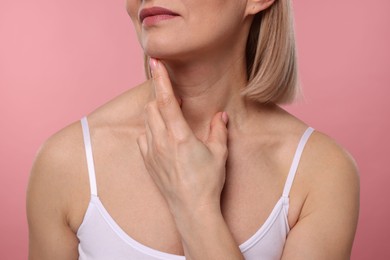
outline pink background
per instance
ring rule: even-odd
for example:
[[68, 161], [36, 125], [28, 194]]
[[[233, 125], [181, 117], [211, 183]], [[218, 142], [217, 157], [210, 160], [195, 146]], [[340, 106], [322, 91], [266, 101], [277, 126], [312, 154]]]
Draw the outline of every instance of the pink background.
[[[125, 0], [83, 0], [54, 1], [50, 0], [0, 0], [0, 206], [0, 259], [26, 259], [28, 242], [25, 212], [25, 194], [29, 173], [35, 153], [42, 142], [64, 126], [80, 118], [103, 103], [143, 80], [142, 57], [131, 23], [125, 10]], [[390, 50], [390, 0], [378, 0], [370, 2], [360, 0], [328, 1], [302, 1], [294, 0], [301, 76], [305, 92], [305, 100], [287, 108], [316, 129], [327, 133], [348, 149], [357, 160], [361, 173], [361, 214], [352, 259], [390, 259], [390, 187], [389, 153], [390, 139], [390, 102]]]

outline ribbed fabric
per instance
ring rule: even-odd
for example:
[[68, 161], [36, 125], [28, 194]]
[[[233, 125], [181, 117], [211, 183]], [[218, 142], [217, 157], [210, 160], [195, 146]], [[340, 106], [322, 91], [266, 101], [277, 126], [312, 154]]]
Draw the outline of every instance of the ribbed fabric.
[[[83, 130], [84, 142], [88, 167], [91, 195], [91, 199], [82, 223], [77, 233], [77, 236], [80, 242], [78, 248], [80, 260], [128, 260], [132, 259], [137, 260], [185, 260], [184, 256], [171, 254], [159, 251], [139, 243], [124, 232], [110, 215], [105, 208], [98, 197], [91, 142], [87, 119], [85, 116], [81, 121]], [[283, 190], [283, 194], [273, 209], [271, 213], [263, 225], [258, 229], [256, 233], [243, 243], [239, 247], [246, 260], [275, 260], [281, 258], [284, 246], [289, 230], [288, 220], [287, 218], [289, 206], [289, 194], [303, 150], [307, 141], [314, 129], [309, 127], [304, 133], [299, 143]]]

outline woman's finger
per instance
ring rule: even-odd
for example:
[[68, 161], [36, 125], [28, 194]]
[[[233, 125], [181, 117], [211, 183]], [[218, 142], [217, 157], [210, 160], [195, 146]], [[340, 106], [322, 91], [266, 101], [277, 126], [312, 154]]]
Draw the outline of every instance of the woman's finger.
[[146, 135], [144, 134], [140, 136], [137, 139], [137, 143], [139, 148], [144, 161], [145, 162], [146, 157], [148, 149], [147, 151], [147, 142]]
[[146, 138], [148, 149], [148, 151], [151, 151], [152, 146], [153, 142], [153, 137], [152, 132], [149, 125], [148, 120], [148, 118], [146, 114], [145, 116], [145, 120], [144, 118], [145, 124], [145, 132]]
[[148, 156], [148, 147], [146, 134], [143, 134], [137, 138], [137, 143], [139, 148], [141, 152], [142, 157], [144, 162], [144, 164], [150, 176], [156, 184], [160, 190], [164, 187], [162, 186], [161, 185], [161, 176], [158, 174], [153, 170], [153, 166], [151, 166]]
[[173, 91], [169, 76], [163, 64], [155, 59], [151, 58], [150, 61], [151, 68], [156, 97], [157, 106], [161, 114], [162, 118], [165, 123], [167, 128], [173, 132], [176, 136], [180, 137], [191, 132], [189, 127], [183, 116], [180, 106], [177, 100]]
[[227, 131], [228, 116], [226, 112], [218, 112], [213, 118], [210, 127], [210, 131], [209, 136], [206, 142], [206, 143], [209, 148], [210, 149], [215, 152], [222, 151], [227, 151], [227, 147], [228, 129]]
[[146, 118], [147, 123], [151, 132], [151, 134], [154, 141], [159, 140], [162, 138], [166, 138], [166, 126], [163, 120], [159, 110], [158, 111], [157, 105], [155, 101], [152, 101], [147, 104], [145, 108]]

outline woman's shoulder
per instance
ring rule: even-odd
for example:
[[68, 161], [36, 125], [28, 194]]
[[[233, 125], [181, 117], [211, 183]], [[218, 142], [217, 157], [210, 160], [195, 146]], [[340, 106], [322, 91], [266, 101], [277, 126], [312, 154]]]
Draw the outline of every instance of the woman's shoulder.
[[[259, 116], [252, 120], [251, 129], [247, 135], [254, 147], [260, 150], [265, 146], [270, 148], [266, 150], [271, 154], [269, 160], [276, 165], [283, 165], [283, 172], [291, 166], [291, 160], [286, 160], [286, 158], [292, 158], [299, 142], [304, 132], [311, 126], [306, 123], [289, 112], [278, 106], [271, 105], [267, 107], [261, 107], [258, 114]], [[300, 176], [305, 180], [309, 180], [313, 183], [338, 181], [342, 178], [348, 178], [352, 181], [358, 181], [358, 170], [354, 159], [349, 152], [334, 139], [317, 129], [315, 129], [308, 139], [303, 151], [298, 171]]]
[[346, 167], [351, 168], [357, 170], [356, 162], [350, 153], [341, 145], [334, 139], [325, 133], [318, 130], [315, 130], [310, 138], [307, 149], [308, 150], [307, 155], [311, 157], [312, 159], [317, 158], [317, 160], [312, 160], [318, 168], [326, 168], [331, 169], [334, 167]]
[[[289, 247], [300, 247], [296, 242], [308, 237], [313, 241], [320, 241], [328, 245], [336, 241], [342, 245], [343, 241], [352, 242], [357, 223], [359, 211], [359, 195], [360, 189], [358, 167], [352, 155], [341, 145], [333, 138], [317, 129], [315, 129], [307, 140], [303, 150], [302, 154], [290, 193], [290, 205], [289, 214], [297, 217], [295, 221], [290, 222], [291, 229]], [[282, 125], [278, 128], [277, 136], [292, 144], [293, 148], [288, 150], [296, 149], [298, 140], [309, 126], [300, 120], [291, 115], [286, 112], [283, 116], [285, 116], [285, 120], [280, 120]]]
[[41, 175], [41, 174], [45, 172], [49, 173], [53, 178], [55, 173], [60, 172], [65, 170], [69, 171], [69, 168], [77, 164], [77, 155], [81, 154], [83, 147], [79, 145], [83, 142], [81, 126], [78, 122], [75, 122], [65, 127], [51, 136], [42, 144], [37, 153], [35, 159], [32, 171]]
[[[309, 244], [313, 242], [313, 245], [321, 240], [323, 250], [331, 245], [335, 245], [342, 253], [347, 255], [346, 248], [351, 248], [357, 224], [359, 212], [359, 197], [360, 189], [358, 169], [356, 162], [350, 153], [333, 139], [321, 131], [315, 130], [309, 138], [303, 151], [301, 159], [291, 192], [291, 198], [303, 197], [301, 206], [294, 208], [299, 209], [297, 222], [293, 224], [290, 235], [290, 240], [288, 243], [290, 248], [300, 248], [299, 244], [306, 239]], [[296, 203], [292, 198], [291, 203], [291, 210]]]
[[150, 81], [146, 81], [136, 86], [131, 88], [125, 92], [109, 101], [98, 108], [88, 115], [88, 121], [96, 127], [106, 125], [108, 124], [112, 126], [123, 123], [127, 125], [131, 124], [133, 122], [135, 123], [142, 119], [142, 115], [146, 104], [151, 97]]
[[[339, 181], [346, 178], [354, 182], [358, 181], [358, 169], [355, 161], [352, 155], [341, 145], [333, 138], [320, 130], [314, 129], [313, 133], [310, 136], [305, 146], [300, 164], [301, 172], [307, 172], [310, 178], [317, 178], [317, 181], [329, 181], [327, 182]], [[289, 134], [294, 137], [294, 140], [301, 137], [304, 131], [309, 128], [309, 125], [285, 111], [286, 115], [286, 124], [281, 128], [281, 132], [284, 132], [288, 136]]]
[[[27, 193], [27, 209], [29, 222], [33, 223], [37, 219], [49, 219], [51, 221], [56, 221], [55, 226], [61, 221], [69, 222], [68, 213], [76, 208], [84, 208], [88, 203], [89, 196], [88, 190], [84, 188], [88, 185], [88, 177], [80, 174], [81, 169], [87, 171], [87, 167], [83, 160], [84, 149], [82, 145], [82, 138], [81, 125], [77, 123], [73, 123], [53, 135], [42, 144], [38, 151], [33, 164], [30, 175]], [[74, 194], [78, 194], [76, 200]]]
[[[91, 132], [107, 126], [114, 126], [125, 122], [128, 125], [132, 123], [136, 124], [139, 120], [148, 96], [147, 90], [148, 82], [143, 83], [134, 87], [109, 101], [87, 115], [88, 122]], [[37, 163], [43, 163], [46, 165], [50, 165], [58, 170], [64, 168], [62, 166], [71, 164], [77, 166], [74, 162], [79, 161], [75, 158], [80, 158], [84, 151], [82, 131], [80, 120], [78, 120], [66, 126], [48, 138], [41, 146], [38, 151], [36, 158]], [[68, 169], [70, 167], [64, 167]]]
[[[141, 118], [143, 110], [148, 98], [149, 93], [148, 88], [148, 81], [132, 88], [104, 104], [89, 114], [87, 116], [89, 126], [93, 125], [93, 128], [97, 128], [107, 126], [114, 126], [118, 124], [126, 122], [127, 126], [133, 122], [137, 123]], [[39, 159], [39, 162], [49, 162], [54, 167], [58, 169], [62, 168], [70, 162], [76, 162], [75, 157], [79, 158], [84, 151], [82, 131], [80, 120], [78, 120], [68, 125], [52, 135], [42, 144], [37, 153], [36, 160]]]
[[[304, 198], [300, 211], [298, 221], [304, 219], [309, 215], [322, 217], [337, 222], [337, 219], [349, 225], [356, 225], [359, 206], [359, 192], [360, 188], [358, 167], [352, 155], [341, 145], [336, 140], [320, 130], [315, 129], [308, 139], [302, 153], [297, 172], [291, 192], [291, 197], [300, 197]], [[291, 115], [291, 121], [284, 126], [284, 132], [292, 132], [296, 139], [302, 136], [302, 134], [309, 126]], [[355, 230], [352, 226], [349, 230]], [[291, 123], [290, 127], [287, 126]]]
[[359, 190], [359, 172], [356, 162], [351, 154], [333, 138], [320, 131], [316, 130], [308, 140], [303, 156], [304, 156], [300, 166], [304, 174], [306, 179], [310, 181], [313, 193], [321, 194], [321, 196], [325, 195], [330, 192], [334, 194], [342, 195], [347, 193], [356, 195]]
[[[89, 186], [88, 174], [79, 174], [84, 172], [88, 172], [86, 160], [82, 127], [79, 119], [55, 133], [46, 140], [37, 151], [31, 171], [29, 183], [28, 194], [29, 205], [36, 205], [38, 199], [42, 205], [51, 205], [53, 214], [59, 211], [64, 216], [69, 216], [69, 212], [79, 212], [81, 216], [73, 216], [70, 220], [70, 224], [76, 227], [78, 222], [71, 219], [82, 219], [82, 213], [88, 203], [90, 198], [89, 189], [85, 189]], [[125, 126], [126, 130], [133, 129], [139, 124], [144, 105], [147, 101], [147, 91], [148, 83], [146, 82], [127, 91], [98, 108], [87, 116], [91, 135], [93, 141], [94, 135], [109, 132], [111, 128], [117, 128], [114, 126]]]
[[[313, 195], [322, 192], [321, 196], [331, 193], [340, 195], [348, 193], [357, 195], [359, 188], [359, 177], [357, 165], [352, 155], [341, 145], [336, 140], [320, 130], [314, 129], [313, 133], [309, 137], [303, 151], [299, 165], [297, 175], [297, 182], [304, 181], [305, 185], [297, 187], [303, 187], [307, 194]], [[293, 115], [282, 109], [278, 109], [272, 122], [275, 130], [275, 140], [281, 140], [283, 150], [294, 151], [297, 147], [297, 143], [309, 125]], [[286, 153], [281, 152], [278, 161], [283, 161], [282, 158], [285, 158]]]
[[[80, 182], [80, 171], [87, 171], [87, 166], [85, 160], [85, 153], [81, 122], [77, 120], [58, 131], [48, 138], [41, 146], [38, 150], [32, 167], [31, 174], [30, 183], [38, 180], [43, 186], [48, 185], [57, 186], [58, 189], [65, 189], [73, 186], [76, 182]], [[124, 125], [128, 128], [135, 126], [141, 122], [141, 115], [148, 96], [148, 81], [140, 85], [135, 87], [116, 97], [91, 113], [87, 116], [92, 135], [100, 129], [106, 129], [106, 126], [113, 127], [116, 125]], [[82, 182], [88, 183], [88, 178], [83, 178]]]
[[[318, 172], [317, 176], [332, 178], [339, 178], [343, 175], [350, 175], [351, 178], [358, 178], [357, 172], [358, 173], [356, 162], [349, 152], [333, 138], [320, 130], [314, 129], [313, 133], [310, 136], [304, 149], [301, 162], [302, 166], [310, 168], [310, 172]], [[276, 132], [278, 136], [283, 139], [284, 138], [289, 141], [293, 140], [292, 144], [295, 146], [297, 141], [310, 126], [298, 118], [284, 110], [280, 111], [281, 116], [277, 119], [281, 124]]]

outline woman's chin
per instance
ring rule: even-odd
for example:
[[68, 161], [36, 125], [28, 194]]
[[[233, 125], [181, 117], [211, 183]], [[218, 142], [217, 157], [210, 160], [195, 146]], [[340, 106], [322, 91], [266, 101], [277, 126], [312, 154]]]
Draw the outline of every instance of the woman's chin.
[[149, 56], [162, 59], [165, 58], [169, 59], [174, 58], [179, 58], [195, 52], [198, 46], [186, 40], [179, 41], [177, 38], [174, 40], [166, 38], [161, 39], [157, 39], [154, 37], [149, 37], [141, 40], [141, 46], [146, 54]]
[[181, 52], [176, 49], [177, 50], [174, 50], [170, 51], [166, 49], [162, 50], [161, 48], [157, 50], [155, 49], [145, 49], [144, 52], [147, 56], [162, 60], [171, 61], [182, 61], [186, 57], [185, 53], [187, 52]]
[[168, 49], [163, 47], [154, 48], [156, 47], [144, 47], [144, 53], [149, 56], [152, 57], [156, 58], [161, 59], [171, 56], [173, 54], [175, 54], [168, 50], [170, 49]]

